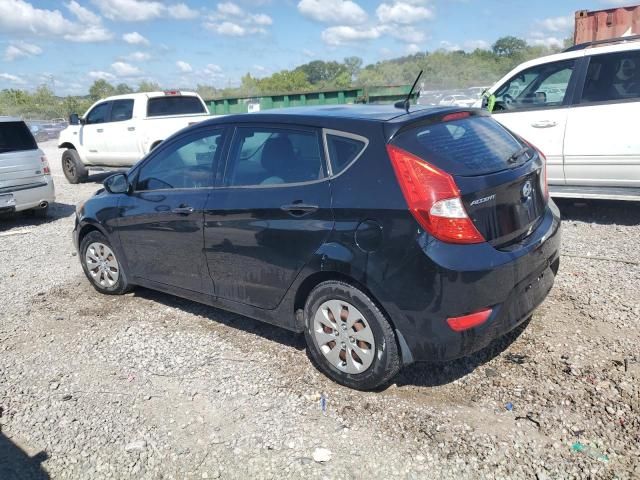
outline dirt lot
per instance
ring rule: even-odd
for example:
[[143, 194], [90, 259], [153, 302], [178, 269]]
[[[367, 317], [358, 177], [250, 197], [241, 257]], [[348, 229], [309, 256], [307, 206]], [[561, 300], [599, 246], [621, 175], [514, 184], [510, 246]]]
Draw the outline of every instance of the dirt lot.
[[[563, 257], [556, 286], [528, 326], [473, 357], [443, 365], [419, 364], [406, 369], [389, 388], [375, 394], [351, 391], [331, 383], [313, 368], [307, 358], [302, 337], [239, 316], [144, 289], [117, 298], [98, 295], [84, 278], [70, 238], [75, 204], [96, 190], [104, 176], [92, 176], [90, 183], [73, 187], [63, 178], [55, 145], [45, 144], [56, 181], [58, 199], [47, 222], [20, 216], [0, 221], [0, 478], [165, 478], [517, 478], [640, 478], [640, 205], [614, 203], [560, 204], [564, 216]], [[313, 460], [319, 448], [329, 449], [331, 458], [322, 463]], [[322, 393], [327, 397], [326, 415], [319, 406]]]

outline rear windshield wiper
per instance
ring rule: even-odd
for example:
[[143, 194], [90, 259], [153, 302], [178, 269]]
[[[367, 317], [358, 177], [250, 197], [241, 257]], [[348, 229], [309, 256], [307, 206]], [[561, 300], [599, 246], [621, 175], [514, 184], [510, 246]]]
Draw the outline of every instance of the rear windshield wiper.
[[515, 152], [507, 159], [507, 163], [511, 164], [517, 162], [518, 159], [523, 155], [529, 151], [531, 147], [527, 146], [521, 148]]

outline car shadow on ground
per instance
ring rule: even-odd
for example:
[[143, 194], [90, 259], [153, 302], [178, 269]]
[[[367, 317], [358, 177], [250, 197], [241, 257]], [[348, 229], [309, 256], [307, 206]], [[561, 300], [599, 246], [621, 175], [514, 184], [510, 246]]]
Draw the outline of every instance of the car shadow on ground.
[[37, 226], [73, 215], [75, 211], [75, 205], [67, 204], [58, 202], [54, 202], [49, 207], [46, 218], [40, 218], [29, 211], [14, 213], [8, 213], [0, 214], [0, 232], [6, 232], [16, 228]]
[[177, 297], [172, 295], [136, 286], [134, 292], [136, 296], [157, 302], [169, 307], [176, 308], [196, 316], [200, 316], [212, 321], [256, 335], [270, 341], [276, 342], [288, 347], [301, 351], [306, 348], [304, 336], [282, 328], [244, 316], [213, 307]]
[[578, 221], [603, 225], [616, 225], [631, 226], [640, 225], [640, 202], [603, 200], [584, 200], [554, 199], [560, 210], [563, 220], [567, 220]]
[[24, 451], [14, 443], [0, 431], [0, 479], [13, 480], [46, 480], [50, 478], [49, 474], [45, 471], [41, 464], [48, 458], [47, 453], [43, 451], [31, 457]]
[[[442, 386], [455, 381], [471, 373], [478, 368], [504, 353], [506, 349], [514, 343], [526, 329], [531, 320], [525, 322], [510, 332], [499, 338], [483, 349], [469, 356], [456, 360], [439, 363], [418, 362], [404, 368], [393, 381], [399, 386], [410, 385], [427, 387]], [[517, 355], [508, 355], [508, 359], [517, 363], [525, 360]]]
[[129, 170], [125, 169], [114, 169], [116, 170], [102, 171], [90, 171], [89, 176], [82, 183], [92, 183], [101, 184], [109, 177], [117, 173], [125, 173]]
[[[303, 335], [240, 315], [181, 298], [137, 286], [134, 292], [136, 296], [157, 302], [169, 307], [175, 308], [239, 330], [259, 336], [267, 340], [301, 351], [306, 350], [306, 343]], [[515, 329], [474, 354], [458, 360], [442, 363], [417, 363], [407, 366], [391, 381], [399, 386], [409, 385], [430, 387], [448, 384], [467, 375], [504, 352], [522, 333], [530, 322], [527, 321]], [[513, 361], [521, 361], [516, 354]]]

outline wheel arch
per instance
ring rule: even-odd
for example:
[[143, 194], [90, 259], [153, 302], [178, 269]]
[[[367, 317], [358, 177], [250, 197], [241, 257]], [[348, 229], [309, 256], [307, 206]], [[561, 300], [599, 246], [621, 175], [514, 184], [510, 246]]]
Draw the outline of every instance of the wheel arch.
[[70, 142], [64, 142], [60, 144], [59, 143], [58, 148], [63, 149], [77, 150], [75, 146]]

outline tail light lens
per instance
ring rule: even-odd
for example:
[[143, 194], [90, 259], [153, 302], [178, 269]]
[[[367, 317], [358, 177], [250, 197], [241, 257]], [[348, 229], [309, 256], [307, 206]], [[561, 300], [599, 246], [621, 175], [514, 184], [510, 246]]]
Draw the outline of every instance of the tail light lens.
[[41, 159], [42, 171], [44, 175], [51, 175], [51, 172], [48, 160], [46, 156], [42, 156]]
[[483, 243], [484, 239], [469, 217], [462, 203], [459, 190], [452, 176], [411, 153], [392, 145], [388, 145], [387, 150], [397, 178], [406, 201], [413, 216], [426, 231], [436, 238], [444, 242], [462, 244]]
[[480, 325], [486, 322], [492, 313], [492, 309], [489, 308], [470, 314], [458, 317], [453, 317], [447, 318], [447, 322], [450, 328], [456, 332], [460, 332], [465, 331]]

